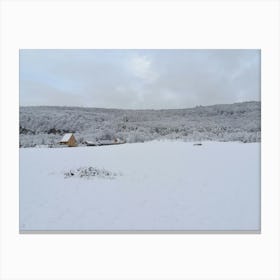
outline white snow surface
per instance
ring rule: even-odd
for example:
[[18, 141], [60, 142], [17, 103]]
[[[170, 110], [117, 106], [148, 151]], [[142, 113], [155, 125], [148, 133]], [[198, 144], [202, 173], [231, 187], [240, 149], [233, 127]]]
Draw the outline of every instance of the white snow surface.
[[[150, 142], [96, 147], [40, 149], [25, 148], [20, 150], [20, 231], [39, 230], [171, 230], [260, 230], [260, 143], [216, 142], [202, 142], [203, 146], [194, 146], [191, 142], [169, 141], [154, 141]], [[113, 179], [99, 178], [99, 177], [88, 179], [76, 177], [65, 178], [63, 174], [71, 169], [90, 166], [104, 169], [121, 174]]]

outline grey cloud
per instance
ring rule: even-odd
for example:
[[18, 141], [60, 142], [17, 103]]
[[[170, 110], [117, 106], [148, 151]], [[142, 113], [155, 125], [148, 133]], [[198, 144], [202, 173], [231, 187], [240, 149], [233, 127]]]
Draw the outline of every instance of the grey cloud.
[[84, 104], [81, 98], [80, 94], [75, 94], [68, 91], [63, 91], [45, 84], [32, 81], [22, 81], [21, 87], [23, 92], [22, 97], [20, 94], [20, 105], [25, 106], [36, 105], [59, 106], [83, 106]]
[[180, 108], [192, 107], [198, 105], [205, 105], [254, 100], [260, 100], [260, 51], [256, 50], [109, 50], [35, 51], [30, 51], [21, 52], [21, 70], [20, 89], [21, 105], [53, 105], [82, 106], [141, 109]]

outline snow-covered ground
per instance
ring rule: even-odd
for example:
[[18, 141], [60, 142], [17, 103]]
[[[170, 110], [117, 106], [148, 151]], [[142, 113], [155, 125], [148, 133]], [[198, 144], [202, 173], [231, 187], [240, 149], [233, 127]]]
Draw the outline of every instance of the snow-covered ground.
[[[169, 230], [260, 230], [260, 143], [254, 143], [246, 144], [234, 142], [203, 142], [203, 146], [194, 146], [193, 143], [176, 141], [154, 141], [152, 142], [96, 147], [62, 148], [49, 149], [45, 148], [32, 148], [20, 149], [20, 230]], [[102, 176], [83, 177], [75, 176], [65, 177], [65, 173], [81, 167], [91, 167], [112, 172], [115, 176], [106, 178]]]

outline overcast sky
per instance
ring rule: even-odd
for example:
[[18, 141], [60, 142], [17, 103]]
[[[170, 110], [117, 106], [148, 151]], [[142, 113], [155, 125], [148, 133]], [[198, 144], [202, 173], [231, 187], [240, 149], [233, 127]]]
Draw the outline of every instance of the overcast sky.
[[136, 109], [186, 108], [201, 105], [208, 105], [256, 100], [260, 101], [260, 50], [255, 50], [20, 50], [20, 106], [49, 105]]

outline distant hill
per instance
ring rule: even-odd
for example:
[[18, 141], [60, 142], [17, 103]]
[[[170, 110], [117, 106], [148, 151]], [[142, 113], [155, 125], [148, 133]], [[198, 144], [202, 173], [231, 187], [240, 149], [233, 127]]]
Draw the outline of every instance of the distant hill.
[[259, 142], [261, 139], [261, 102], [248, 102], [208, 106], [198, 106], [194, 108], [183, 109], [145, 110], [130, 110], [74, 107], [51, 107], [47, 106], [29, 107], [20, 107], [20, 126], [19, 130], [20, 136], [20, 147], [27, 147], [45, 144], [53, 144], [57, 143], [63, 134], [69, 132], [74, 132], [79, 144], [87, 140], [93, 141], [98, 140], [110, 140], [115, 138], [119, 138], [128, 142], [139, 142], [148, 141], [156, 139], [179, 139], [187, 141], [198, 141], [202, 140], [225, 141]]

